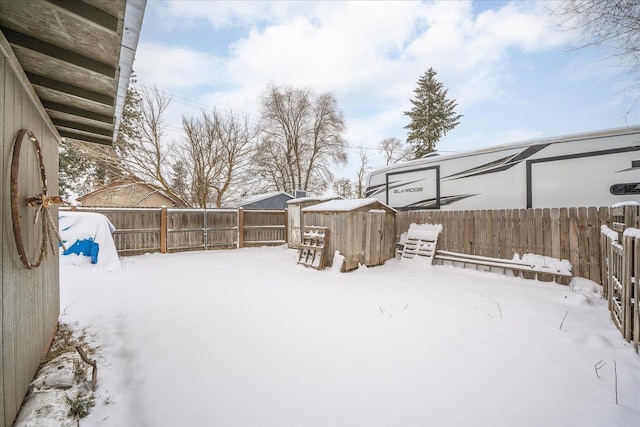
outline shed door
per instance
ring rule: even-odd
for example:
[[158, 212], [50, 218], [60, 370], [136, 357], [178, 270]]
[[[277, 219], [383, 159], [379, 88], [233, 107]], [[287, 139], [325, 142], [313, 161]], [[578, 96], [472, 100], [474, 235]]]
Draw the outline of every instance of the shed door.
[[385, 261], [384, 250], [384, 231], [385, 211], [371, 211], [366, 213], [366, 227], [368, 238], [365, 247], [365, 254], [366, 264], [372, 266], [381, 264]]

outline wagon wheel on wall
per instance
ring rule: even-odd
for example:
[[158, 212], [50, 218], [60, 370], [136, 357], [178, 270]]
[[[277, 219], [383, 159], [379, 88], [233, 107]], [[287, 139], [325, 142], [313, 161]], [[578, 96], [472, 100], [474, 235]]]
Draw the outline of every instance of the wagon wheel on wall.
[[[23, 129], [18, 132], [15, 140], [13, 149], [10, 178], [10, 198], [12, 223], [16, 246], [20, 260], [26, 269], [33, 269], [40, 266], [50, 247], [53, 254], [57, 242], [63, 243], [58, 233], [56, 224], [50, 214], [49, 207], [53, 205], [62, 204], [60, 196], [49, 197], [47, 191], [47, 178], [40, 144], [34, 133], [29, 130]], [[40, 220], [42, 233], [39, 252], [34, 261], [29, 260], [25, 248], [22, 232], [18, 188], [20, 160], [20, 154], [25, 134], [31, 141], [36, 154], [39, 173], [41, 190], [40, 194], [25, 199], [24, 203], [28, 206], [36, 208], [34, 219], [34, 225]]]

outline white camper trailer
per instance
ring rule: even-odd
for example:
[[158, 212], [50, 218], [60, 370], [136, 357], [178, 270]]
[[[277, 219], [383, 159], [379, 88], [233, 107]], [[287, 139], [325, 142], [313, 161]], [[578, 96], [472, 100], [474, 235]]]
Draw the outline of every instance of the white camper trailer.
[[427, 157], [379, 169], [369, 175], [366, 196], [375, 198], [398, 210], [421, 209], [464, 210], [606, 206], [621, 202], [640, 202], [640, 126], [543, 139], [494, 147], [460, 154], [442, 155], [433, 154]]

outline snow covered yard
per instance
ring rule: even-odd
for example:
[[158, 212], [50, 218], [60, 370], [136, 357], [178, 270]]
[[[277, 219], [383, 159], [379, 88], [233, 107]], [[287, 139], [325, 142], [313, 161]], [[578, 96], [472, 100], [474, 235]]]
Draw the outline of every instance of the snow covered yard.
[[[123, 257], [121, 272], [106, 272], [92, 265], [74, 266], [68, 256], [61, 260], [61, 321], [88, 328], [99, 351], [96, 407], [80, 425], [115, 426], [315, 425], [340, 426], [473, 425], [536, 426], [637, 425], [640, 421], [640, 358], [616, 330], [592, 282], [579, 279], [573, 288], [444, 266], [428, 267], [392, 260], [383, 266], [346, 273], [308, 269], [296, 264], [297, 251], [278, 247]], [[619, 405], [615, 405], [615, 360]]]

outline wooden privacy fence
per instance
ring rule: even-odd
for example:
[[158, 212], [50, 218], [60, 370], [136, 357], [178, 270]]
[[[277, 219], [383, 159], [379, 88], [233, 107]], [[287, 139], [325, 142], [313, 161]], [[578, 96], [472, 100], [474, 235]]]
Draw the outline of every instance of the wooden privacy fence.
[[152, 208], [88, 208], [78, 207], [71, 210], [101, 213], [111, 221], [117, 230], [113, 234], [115, 245], [119, 255], [133, 255], [148, 252], [176, 252], [194, 250], [225, 249], [244, 247], [286, 244], [287, 228], [286, 210], [204, 209]]
[[422, 223], [443, 224], [443, 229], [438, 241], [439, 248], [448, 251], [498, 258], [512, 258], [515, 253], [521, 254], [530, 253], [568, 260], [572, 263], [572, 275], [587, 278], [601, 284], [600, 226], [618, 221], [630, 224], [637, 220], [638, 206], [626, 206], [618, 208], [603, 207], [542, 209], [489, 210], [467, 211], [433, 211], [427, 210], [398, 212], [396, 219], [396, 238], [408, 230], [411, 223]]

